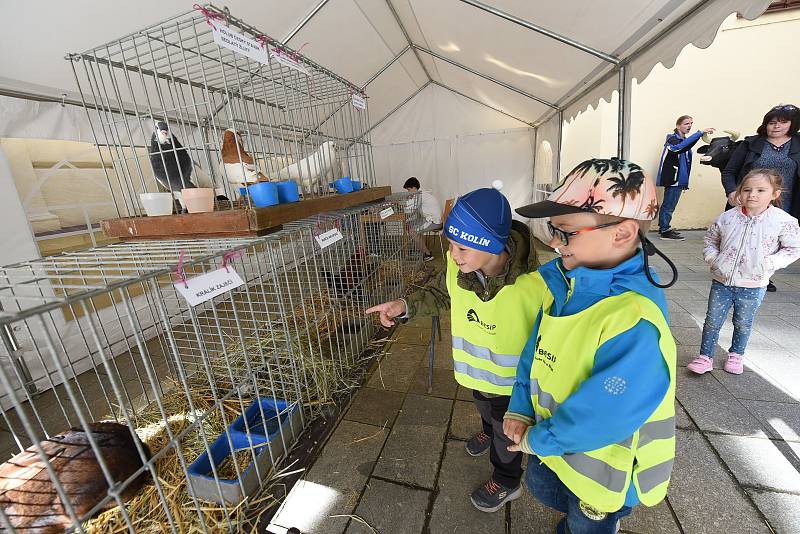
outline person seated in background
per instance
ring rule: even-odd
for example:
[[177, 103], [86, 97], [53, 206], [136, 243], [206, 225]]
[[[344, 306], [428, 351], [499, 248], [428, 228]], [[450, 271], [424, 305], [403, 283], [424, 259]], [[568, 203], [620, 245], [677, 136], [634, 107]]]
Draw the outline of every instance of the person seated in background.
[[421, 219], [415, 227], [415, 235], [414, 239], [418, 248], [423, 254], [424, 261], [429, 261], [433, 260], [433, 255], [426, 245], [424, 234], [428, 232], [442, 230], [441, 215], [442, 209], [438, 200], [430, 191], [421, 189], [419, 180], [415, 177], [411, 177], [406, 180], [403, 186], [405, 190], [415, 195], [408, 199], [405, 211], [412, 214], [417, 213]]

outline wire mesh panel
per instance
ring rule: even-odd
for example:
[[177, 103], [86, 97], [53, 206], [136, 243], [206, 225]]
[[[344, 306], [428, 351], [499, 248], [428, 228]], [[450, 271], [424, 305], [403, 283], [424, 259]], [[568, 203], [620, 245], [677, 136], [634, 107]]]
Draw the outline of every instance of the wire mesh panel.
[[[357, 386], [363, 351], [375, 334], [374, 318], [364, 316], [365, 307], [401, 295], [410, 273], [421, 264], [399, 198], [378, 205], [344, 210], [293, 223], [277, 233], [264, 238], [128, 243], [49, 257], [0, 269], [0, 326], [4, 343], [0, 349], [1, 424], [14, 438], [4, 445], [3, 459], [15, 456], [0, 467], [0, 525], [9, 530], [46, 526], [58, 531], [73, 524], [83, 532], [241, 531], [271, 504], [268, 489], [282, 461], [310, 420], [341, 393]], [[221, 269], [234, 269], [244, 284], [192, 308], [180, 293], [181, 274], [191, 277]], [[335, 229], [342, 237], [323, 248], [318, 237]]]
[[[360, 88], [213, 5], [207, 5], [82, 53], [68, 55], [104, 161], [110, 161], [109, 184], [121, 217], [143, 215], [141, 193], [170, 192], [179, 200], [178, 211], [185, 208], [186, 189], [213, 188], [217, 194], [216, 209], [234, 208], [240, 188], [261, 181], [296, 180], [304, 197], [328, 193], [330, 183], [344, 176], [374, 186], [372, 153], [368, 135], [368, 106], [354, 107], [352, 97]], [[258, 43], [264, 53], [261, 61], [218, 45], [221, 30]], [[250, 197], [241, 200], [249, 206]]]

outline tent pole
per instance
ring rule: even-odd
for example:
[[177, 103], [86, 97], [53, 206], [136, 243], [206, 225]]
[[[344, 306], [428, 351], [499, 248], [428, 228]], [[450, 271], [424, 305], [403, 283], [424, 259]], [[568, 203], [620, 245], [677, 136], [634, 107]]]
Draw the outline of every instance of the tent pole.
[[282, 44], [286, 45], [321, 9], [329, 0], [321, 0], [314, 8], [311, 12], [306, 15], [289, 33], [282, 41]]
[[415, 46], [412, 41], [403, 24], [392, 3], [392, 0], [386, 0], [386, 3], [392, 14], [397, 24], [405, 38], [408, 46], [412, 48], [417, 59], [429, 82], [431, 82], [432, 78], [420, 56], [417, 51]]
[[559, 110], [557, 114], [558, 120], [558, 146], [555, 169], [555, 177], [552, 184], [556, 184], [560, 181], [561, 171], [561, 159], [562, 153], [563, 131], [563, 110]]
[[532, 190], [530, 199], [530, 203], [534, 203], [536, 196], [536, 167], [538, 148], [538, 127], [534, 129], [533, 149], [532, 166]]
[[485, 103], [475, 98], [465, 94], [446, 85], [440, 83], [436, 81], [432, 81], [433, 84], [440, 87], [452, 92], [467, 99], [477, 103], [492, 110], [516, 120], [526, 125], [526, 126], [533, 127], [533, 124], [520, 118], [506, 112], [500, 109]]
[[468, 72], [485, 79], [521, 95], [545, 105], [555, 110], [560, 109], [556, 105], [523, 90], [504, 82], [464, 65], [421, 46], [415, 44], [411, 45], [416, 49]]
[[618, 100], [617, 157], [624, 160], [624, 140], [626, 131], [625, 124], [626, 117], [625, 102], [627, 98], [626, 75], [626, 69], [625, 65], [620, 65], [618, 71]]
[[592, 55], [612, 64], [616, 65], [620, 63], [620, 59], [614, 56], [589, 46], [520, 18], [483, 3], [476, 0], [459, 0], [462, 2], [503, 19], [521, 26], [572, 47]]

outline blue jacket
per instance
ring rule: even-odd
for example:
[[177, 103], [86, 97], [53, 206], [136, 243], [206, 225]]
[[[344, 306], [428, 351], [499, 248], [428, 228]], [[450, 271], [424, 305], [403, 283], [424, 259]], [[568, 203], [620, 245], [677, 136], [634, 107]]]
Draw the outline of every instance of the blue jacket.
[[665, 187], [676, 185], [684, 189], [688, 189], [688, 184], [692, 161], [692, 154], [691, 149], [698, 141], [702, 135], [702, 131], [698, 131], [685, 139], [678, 133], [673, 132], [667, 135], [664, 145], [660, 161], [656, 185]]
[[[527, 436], [529, 446], [536, 454], [547, 456], [589, 451], [622, 441], [642, 426], [662, 401], [669, 388], [669, 370], [663, 358], [653, 356], [659, 353], [659, 332], [653, 324], [641, 319], [638, 325], [598, 346], [592, 373], [550, 418], [533, 426]], [[667, 306], [663, 291], [649, 283], [645, 275], [642, 255], [639, 251], [635, 256], [613, 268], [604, 270], [581, 267], [566, 272], [559, 257], [538, 269], [555, 299], [549, 314], [556, 316], [566, 316], [582, 311], [604, 298], [630, 291], [639, 293], [655, 302], [667, 317]], [[541, 312], [521, 356], [508, 411], [532, 418], [534, 414], [530, 393], [531, 366], [541, 317]], [[604, 386], [604, 381], [611, 376], [623, 377], [629, 386], [624, 395], [609, 395]], [[639, 501], [632, 483], [624, 504], [631, 507]]]

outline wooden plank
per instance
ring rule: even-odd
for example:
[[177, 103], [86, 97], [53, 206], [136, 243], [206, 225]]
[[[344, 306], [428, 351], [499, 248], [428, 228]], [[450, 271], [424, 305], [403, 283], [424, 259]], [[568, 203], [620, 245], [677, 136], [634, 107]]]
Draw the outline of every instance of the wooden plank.
[[391, 187], [386, 186], [382, 187], [373, 187], [350, 193], [309, 199], [290, 204], [284, 204], [262, 208], [257, 208], [251, 211], [251, 228], [259, 229], [271, 227], [312, 216], [316, 214], [349, 207], [381, 199], [391, 194]]
[[107, 236], [125, 239], [154, 237], [166, 239], [180, 237], [195, 236], [199, 234], [210, 235], [245, 235], [250, 233], [249, 219], [246, 210], [241, 209], [203, 213], [149, 217], [134, 217], [104, 220], [102, 224], [103, 231]]
[[103, 220], [102, 225], [103, 232], [109, 237], [116, 237], [122, 239], [158, 239], [257, 236], [269, 233], [283, 224], [315, 215], [319, 213], [345, 208], [381, 199], [391, 194], [391, 188], [387, 186], [370, 188], [347, 194], [308, 199], [295, 203], [259, 208], [242, 208], [204, 213], [160, 216], [154, 217], [134, 217]]

